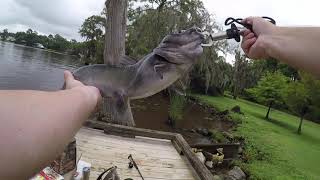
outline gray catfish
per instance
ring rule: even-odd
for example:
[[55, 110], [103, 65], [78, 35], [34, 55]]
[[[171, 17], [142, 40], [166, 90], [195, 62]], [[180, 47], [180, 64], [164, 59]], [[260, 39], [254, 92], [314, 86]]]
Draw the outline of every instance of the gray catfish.
[[76, 79], [87, 85], [95, 86], [100, 90], [103, 97], [108, 97], [113, 104], [113, 112], [116, 112], [117, 119], [130, 120], [127, 125], [135, 125], [134, 123], [129, 101], [132, 99], [139, 99], [151, 96], [167, 88], [176, 81], [191, 68], [196, 61], [203, 53], [203, 49], [201, 45], [204, 41], [204, 37], [199, 29], [195, 28], [192, 28], [181, 33], [173, 33], [165, 37], [157, 48], [154, 49], [153, 52], [146, 56], [136, 63], [134, 64], [123, 66], [96, 65], [86, 66], [79, 69], [73, 73]]

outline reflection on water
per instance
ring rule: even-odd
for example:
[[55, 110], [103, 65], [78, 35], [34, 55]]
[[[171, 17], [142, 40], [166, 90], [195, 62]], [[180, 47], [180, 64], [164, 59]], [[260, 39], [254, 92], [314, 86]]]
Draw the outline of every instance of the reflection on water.
[[46, 90], [52, 91], [53, 90], [57, 90], [61, 88], [63, 83], [63, 71], [67, 69], [68, 70], [73, 70], [79, 66], [79, 62], [77, 58], [70, 56], [49, 52], [39, 49], [37, 49], [0, 41], [0, 89], [5, 90], [11, 89]]

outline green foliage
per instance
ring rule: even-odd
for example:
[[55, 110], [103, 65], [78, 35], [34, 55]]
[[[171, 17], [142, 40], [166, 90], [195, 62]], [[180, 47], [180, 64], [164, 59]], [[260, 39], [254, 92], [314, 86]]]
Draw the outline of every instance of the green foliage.
[[236, 99], [240, 93], [241, 95], [243, 91], [247, 86], [249, 77], [249, 61], [246, 57], [245, 55], [241, 55], [240, 52], [241, 51], [236, 51], [235, 59], [235, 63], [233, 69], [233, 74], [232, 87], [233, 97]]
[[63, 52], [68, 49], [69, 49], [70, 45], [70, 42], [61, 36], [62, 35], [57, 34], [53, 37], [49, 36], [49, 41], [47, 47], [48, 49], [52, 49], [58, 51]]
[[[244, 86], [245, 88], [244, 89], [252, 88], [256, 86], [257, 86], [258, 82], [264, 76], [268, 73], [272, 73], [279, 72], [281, 73], [289, 79], [293, 81], [297, 80], [300, 78], [297, 70], [291, 67], [286, 64], [281, 63], [278, 61], [274, 59], [268, 59], [266, 60], [250, 60], [246, 63], [248, 64], [242, 64], [245, 65], [246, 70], [244, 74], [246, 74], [244, 82], [245, 82]], [[244, 98], [246, 98], [250, 100], [255, 100], [246, 92], [248, 91], [243, 91], [239, 94]]]
[[230, 88], [229, 90], [232, 92], [233, 98], [235, 98], [239, 96], [245, 98], [249, 98], [247, 99], [253, 98], [244, 90], [257, 86], [258, 82], [268, 71], [264, 66], [265, 61], [261, 60], [250, 60], [248, 59], [243, 55], [236, 51], [235, 59], [235, 63], [232, 70], [233, 75], [231, 83]]
[[104, 40], [104, 36], [103, 34], [104, 30], [105, 18], [98, 16], [92, 16], [86, 19], [79, 32], [81, 36], [86, 37], [87, 41], [85, 42], [78, 42], [75, 40], [68, 41], [67, 39], [58, 34], [46, 36], [47, 35], [40, 35], [35, 31], [29, 29], [25, 32], [9, 33], [6, 29], [0, 34], [0, 38], [7, 39], [9, 35], [14, 37], [15, 41], [14, 42], [18, 44], [21, 44], [33, 47], [37, 47], [38, 43], [43, 45], [45, 48], [78, 56], [82, 56], [84, 61], [88, 63], [103, 63]]
[[258, 102], [266, 105], [272, 102], [276, 105], [278, 106], [282, 106], [284, 105], [283, 94], [283, 90], [285, 89], [287, 82], [288, 84], [289, 79], [279, 72], [274, 72], [276, 73], [266, 73], [258, 83], [259, 84], [255, 87], [250, 89], [245, 90]]
[[219, 143], [227, 143], [227, 140], [224, 136], [222, 132], [212, 129], [211, 131], [210, 129], [211, 135], [212, 133], [211, 137], [213, 140]]
[[320, 107], [320, 80], [317, 80], [316, 78], [309, 74], [302, 72], [300, 73], [301, 79], [301, 81], [304, 85], [307, 90], [307, 94], [309, 94], [310, 98], [311, 102], [312, 100], [312, 105], [319, 107]]
[[320, 123], [320, 108], [319, 106], [311, 105], [309, 106], [309, 110], [305, 116], [306, 119], [311, 120], [315, 122]]
[[170, 100], [169, 115], [172, 120], [177, 121], [182, 120], [183, 116], [183, 113], [186, 102], [186, 100], [184, 96], [176, 95], [178, 94], [174, 94], [170, 96]]
[[306, 91], [307, 96], [309, 105], [309, 110], [307, 113], [306, 118], [308, 118], [314, 121], [320, 122], [320, 80], [317, 80], [316, 78], [309, 74], [302, 72], [300, 72], [301, 79], [301, 83], [303, 84]]
[[98, 41], [96, 43], [96, 51], [94, 56], [95, 58], [95, 63], [98, 64], [103, 64], [104, 62], [104, 54], [105, 42], [102, 40]]
[[258, 68], [262, 69], [263, 74], [267, 73], [265, 72], [274, 73], [278, 71], [282, 73], [284, 75], [290, 79], [295, 80], [299, 79], [299, 75], [297, 70], [293, 68], [286, 64], [282, 63], [276, 59], [270, 58], [271, 59], [260, 60], [257, 62], [256, 63]]
[[140, 58], [139, 57], [143, 56], [148, 53], [158, 45], [164, 36], [172, 32], [189, 28], [196, 26], [202, 28], [208, 28], [212, 26], [212, 20], [209, 14], [204, 7], [202, 2], [199, 0], [183, 0], [179, 1], [171, 0], [160, 1], [148, 0], [141, 0], [136, 3], [131, 3], [130, 8], [128, 14], [129, 20], [127, 46], [127, 51], [131, 56]]
[[29, 29], [25, 32], [23, 32], [11, 33], [7, 31], [5, 32], [4, 33], [7, 34], [5, 39], [7, 39], [9, 36], [14, 38], [14, 42], [18, 44], [22, 44], [28, 46], [35, 47], [39, 44], [43, 45], [45, 47], [44, 48], [53, 50], [61, 52], [66, 52], [70, 50], [70, 46], [77, 42], [71, 42], [66, 39], [60, 35], [59, 34], [46, 36], [47, 35], [40, 35], [35, 31], [31, 30], [33, 29]]
[[300, 116], [300, 115], [304, 115], [304, 113], [303, 109], [304, 109], [310, 105], [309, 95], [305, 85], [301, 82], [297, 81], [298, 82], [293, 82], [287, 85], [287, 88], [285, 88], [284, 93], [284, 99], [286, 103], [292, 111], [293, 112]]
[[320, 172], [318, 167], [318, 163], [320, 160], [320, 142], [319, 125], [312, 122], [306, 121], [304, 125], [304, 133], [300, 136], [295, 134], [297, 122], [299, 121], [299, 117], [294, 116], [280, 111], [273, 111], [273, 121], [264, 121], [264, 115], [266, 107], [247, 101], [241, 99], [235, 100], [225, 97], [218, 97], [198, 96], [200, 100], [222, 111], [229, 109], [237, 105], [241, 106], [241, 111], [244, 112], [245, 116], [241, 116], [242, 122], [234, 133], [235, 136], [240, 136], [245, 138], [244, 156], [242, 158], [243, 161], [236, 163], [244, 169], [246, 173], [250, 175], [249, 179], [309, 179], [311, 180], [320, 178]]
[[104, 42], [105, 41], [104, 36], [104, 32], [106, 21], [107, 20], [103, 17], [94, 15], [86, 19], [82, 25], [80, 30], [79, 32], [81, 36], [86, 38], [86, 42], [84, 42], [83, 47], [84, 45], [87, 51], [82, 51], [82, 53], [81, 53], [84, 57], [86, 62], [89, 63], [89, 62], [94, 63], [103, 63]]
[[79, 32], [82, 37], [84, 37], [88, 40], [98, 40], [102, 38], [104, 29], [105, 27], [106, 20], [104, 17], [100, 16], [93, 15], [85, 20], [81, 27], [81, 28]]
[[301, 118], [298, 130], [298, 134], [301, 134], [302, 125], [303, 119], [309, 108], [310, 102], [310, 98], [307, 90], [305, 85], [301, 82], [293, 82], [289, 84], [284, 92], [284, 98], [286, 103], [289, 107], [291, 111], [300, 116]]
[[33, 29], [29, 29], [25, 32], [17, 32], [15, 35], [15, 43], [21, 44], [25, 44], [25, 45], [34, 47], [39, 40], [38, 34], [37, 32], [32, 30]]
[[238, 113], [231, 112], [230, 116], [232, 121], [237, 124], [241, 124], [243, 121], [243, 115]]
[[[256, 87], [251, 88], [245, 90], [245, 98], [266, 105], [272, 102], [274, 107], [279, 109], [288, 110], [293, 113], [301, 116], [303, 111], [306, 107], [308, 110], [306, 115], [305, 113], [305, 118], [315, 121], [319, 121], [320, 117], [320, 81], [315, 79], [314, 77], [306, 73], [302, 72], [298, 73], [293, 69], [289, 66], [276, 63], [273, 62], [267, 63], [263, 61], [255, 61], [249, 64], [249, 72], [252, 72], [252, 70], [256, 70], [256, 72], [249, 76], [262, 76]], [[266, 68], [268, 67], [270, 68], [270, 72], [266, 71], [265, 72], [261, 71], [261, 68]], [[271, 71], [277, 69], [281, 69], [273, 73]], [[284, 76], [283, 73], [288, 73]]]
[[294, 80], [294, 81], [299, 79], [300, 77], [298, 71], [290, 66], [286, 64], [281, 63], [279, 64], [278, 65], [278, 70], [284, 75], [292, 80]]
[[6, 41], [9, 36], [9, 34], [8, 29], [4, 29], [2, 32], [1, 34], [0, 32], [0, 36], [2, 41]]
[[70, 54], [75, 55], [84, 54], [85, 50], [86, 50], [86, 46], [85, 43], [79, 42], [78, 42], [75, 40], [71, 40], [71, 44], [69, 50]]
[[[153, 50], [167, 34], [190, 28], [196, 26], [210, 32], [219, 28], [218, 27], [212, 18], [212, 17], [204, 7], [203, 3], [199, 0], [182, 0], [178, 1], [172, 0], [136, 0], [138, 1], [131, 2], [129, 6], [128, 16], [129, 20], [126, 52], [133, 57], [140, 58]], [[223, 42], [217, 42], [212, 48], [206, 48], [204, 53], [201, 59], [194, 69], [191, 74], [191, 86], [204, 93], [207, 93], [211, 91], [217, 92], [220, 94], [229, 86], [231, 79], [230, 74], [231, 70], [231, 66], [225, 62], [224, 58], [218, 56], [218, 49], [223, 49], [227, 43]], [[186, 78], [186, 82], [190, 82], [190, 79]]]
[[213, 95], [222, 95], [229, 86], [231, 82], [232, 77], [232, 66], [225, 61], [224, 57], [218, 55], [214, 48], [204, 49], [204, 54], [196, 65], [191, 73], [191, 88], [196, 92]]

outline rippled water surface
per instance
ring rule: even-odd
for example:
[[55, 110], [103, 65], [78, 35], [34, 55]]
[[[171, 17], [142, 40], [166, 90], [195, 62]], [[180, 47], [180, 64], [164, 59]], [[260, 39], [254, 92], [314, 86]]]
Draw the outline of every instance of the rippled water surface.
[[74, 70], [80, 64], [78, 59], [71, 56], [54, 53], [39, 49], [32, 48], [5, 42], [0, 42], [0, 89], [3, 90], [14, 89], [43, 90], [47, 90], [51, 91], [61, 89], [63, 82], [63, 71], [67, 69], [68, 70]]

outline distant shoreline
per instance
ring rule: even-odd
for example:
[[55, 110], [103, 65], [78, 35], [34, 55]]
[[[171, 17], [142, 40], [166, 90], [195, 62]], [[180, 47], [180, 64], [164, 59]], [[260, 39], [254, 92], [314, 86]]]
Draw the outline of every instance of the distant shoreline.
[[5, 41], [1, 41], [0, 39], [0, 42], [8, 43], [13, 44], [17, 46], [29, 48], [34, 49], [41, 50], [47, 52], [53, 53], [61, 55], [70, 56], [74, 57], [79, 58], [78, 56], [74, 55], [72, 55], [60, 52], [50, 49], [44, 49], [33, 47], [20, 44], [14, 43], [15, 42]]

